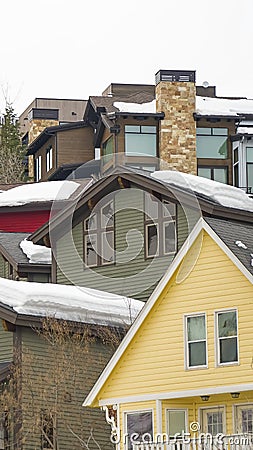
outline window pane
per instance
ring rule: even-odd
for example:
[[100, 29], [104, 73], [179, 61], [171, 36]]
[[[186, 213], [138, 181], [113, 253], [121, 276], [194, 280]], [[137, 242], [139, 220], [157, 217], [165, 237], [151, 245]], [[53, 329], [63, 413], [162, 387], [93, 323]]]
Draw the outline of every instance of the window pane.
[[234, 163], [238, 162], [238, 157], [239, 159], [238, 152], [238, 148], [237, 146], [234, 150], [234, 162], [233, 160]]
[[152, 443], [153, 439], [153, 433], [152, 416], [152, 412], [142, 412], [138, 413], [127, 414], [127, 425], [128, 445], [128, 449], [132, 448], [132, 442], [139, 442], [142, 440], [142, 436], [144, 435], [144, 441], [149, 442], [149, 436]]
[[247, 162], [253, 162], [253, 147], [246, 147], [247, 157]]
[[163, 201], [162, 204], [163, 213], [163, 217], [171, 217], [171, 218], [175, 217], [176, 211], [176, 207], [174, 203], [170, 203], [166, 201]]
[[86, 235], [85, 238], [85, 262], [87, 266], [90, 266], [97, 265], [97, 235], [95, 234], [91, 235]]
[[213, 170], [214, 176], [213, 178], [215, 181], [227, 184], [227, 168], [214, 168]]
[[211, 413], [207, 412], [207, 432], [214, 436], [218, 434], [223, 432], [223, 421], [222, 412], [213, 412]]
[[173, 437], [176, 433], [180, 433], [181, 436], [183, 434], [181, 433], [186, 431], [186, 414], [184, 410], [168, 410], [167, 412], [168, 428], [168, 432], [169, 436]]
[[187, 320], [188, 337], [188, 341], [192, 341], [205, 339], [206, 337], [205, 322], [205, 317], [203, 314], [202, 316], [198, 316], [188, 317]]
[[163, 238], [164, 248], [164, 252], [165, 254], [173, 252], [177, 251], [176, 250], [176, 231], [175, 227], [176, 227], [174, 220], [173, 222], [168, 222], [163, 224], [163, 231], [164, 235]]
[[235, 187], [239, 187], [239, 166], [237, 163], [234, 167], [234, 185]]
[[227, 158], [227, 137], [225, 136], [197, 136], [197, 157], [200, 158], [206, 158], [223, 159]]
[[148, 256], [154, 256], [157, 254], [158, 246], [158, 234], [157, 225], [155, 224], [153, 225], [148, 225], [146, 226], [147, 232], [147, 250]]
[[96, 214], [92, 214], [85, 222], [85, 229], [88, 230], [93, 230], [97, 228], [97, 216]]
[[226, 128], [212, 128], [212, 134], [215, 135], [223, 135], [227, 136], [228, 134], [228, 129]]
[[106, 232], [102, 233], [102, 255], [103, 263], [110, 263], [114, 261], [114, 232], [112, 231], [108, 232]]
[[145, 208], [146, 218], [149, 219], [157, 219], [158, 217], [158, 201], [156, 198], [149, 194], [145, 194]]
[[132, 125], [126, 125], [125, 128], [125, 132], [128, 133], [140, 133], [140, 126], [136, 125], [138, 126]]
[[112, 157], [113, 151], [113, 137], [110, 137], [107, 141], [103, 143], [102, 150], [102, 155], [104, 158], [104, 163], [105, 163], [109, 162]]
[[205, 177], [203, 178], [211, 179], [211, 169], [209, 168], [203, 168], [199, 167], [198, 170], [198, 176]]
[[208, 128], [197, 128], [197, 135], [211, 135], [211, 130], [213, 129], [206, 127]]
[[238, 362], [237, 347], [237, 338], [235, 337], [233, 338], [228, 338], [220, 339], [220, 363]]
[[247, 186], [248, 188], [252, 188], [253, 186], [253, 164], [248, 163], [247, 166]]
[[156, 127], [154, 126], [141, 126], [141, 133], [151, 133], [156, 134]]
[[218, 325], [219, 337], [237, 336], [237, 324], [236, 311], [228, 311], [230, 312], [219, 313], [218, 316]]
[[189, 343], [189, 367], [199, 366], [206, 365], [206, 344], [204, 340], [203, 342], [201, 342]]
[[114, 205], [112, 200], [111, 202], [110, 202], [102, 208], [101, 215], [101, 224], [102, 228], [104, 228], [109, 227], [114, 225]]
[[253, 409], [242, 409], [241, 412], [241, 432], [246, 433], [252, 433], [253, 429]]
[[150, 134], [126, 134], [125, 137], [125, 151], [126, 155], [139, 155], [152, 156], [156, 156], [156, 135]]

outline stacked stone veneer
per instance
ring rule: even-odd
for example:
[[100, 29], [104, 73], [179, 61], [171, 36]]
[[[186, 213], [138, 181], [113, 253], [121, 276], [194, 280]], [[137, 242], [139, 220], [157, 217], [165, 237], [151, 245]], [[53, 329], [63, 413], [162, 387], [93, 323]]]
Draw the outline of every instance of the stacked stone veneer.
[[28, 138], [29, 140], [29, 144], [31, 144], [39, 135], [45, 128], [53, 126], [59, 125], [59, 124], [58, 120], [40, 119], [33, 119], [30, 124], [29, 134]]
[[194, 82], [168, 81], [160, 81], [156, 87], [156, 108], [157, 112], [164, 112], [165, 117], [160, 124], [159, 147], [159, 158], [167, 164], [161, 163], [161, 169], [166, 169], [177, 170], [186, 173], [197, 174], [196, 137], [196, 124], [193, 115], [195, 108], [196, 87]]

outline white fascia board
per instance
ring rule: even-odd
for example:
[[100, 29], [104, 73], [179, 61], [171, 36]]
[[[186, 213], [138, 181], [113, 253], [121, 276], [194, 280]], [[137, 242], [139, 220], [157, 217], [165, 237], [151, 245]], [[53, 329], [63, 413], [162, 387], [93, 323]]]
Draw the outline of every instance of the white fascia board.
[[146, 394], [133, 396], [114, 398], [110, 398], [104, 399], [99, 401], [99, 406], [117, 404], [132, 403], [146, 401], [151, 401], [177, 399], [187, 398], [205, 395], [214, 395], [231, 393], [238, 392], [253, 391], [253, 383], [250, 384], [243, 384], [213, 387], [202, 388], [198, 389], [181, 391], [169, 392], [150, 394]]

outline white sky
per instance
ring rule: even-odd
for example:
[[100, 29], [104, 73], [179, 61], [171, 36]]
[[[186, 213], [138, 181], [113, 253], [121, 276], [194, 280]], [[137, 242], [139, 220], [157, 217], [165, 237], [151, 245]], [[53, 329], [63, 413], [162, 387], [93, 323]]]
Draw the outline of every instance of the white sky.
[[35, 1], [31, 0], [10, 0], [2, 2], [0, 21], [1, 26], [0, 67], [0, 111], [4, 110], [4, 91], [19, 115], [35, 97], [76, 98], [87, 99], [89, 95], [99, 95], [111, 83], [141, 83], [154, 84], [156, 72], [160, 69], [196, 70], [197, 84], [201, 84], [206, 80], [212, 85], [217, 85], [217, 95], [229, 95], [253, 97], [253, 63], [252, 52], [253, 30], [252, 22], [253, 12], [253, 0], [162, 0], [154, 2], [147, 0], [96, 0], [74, 0], [67, 2], [56, 0]]

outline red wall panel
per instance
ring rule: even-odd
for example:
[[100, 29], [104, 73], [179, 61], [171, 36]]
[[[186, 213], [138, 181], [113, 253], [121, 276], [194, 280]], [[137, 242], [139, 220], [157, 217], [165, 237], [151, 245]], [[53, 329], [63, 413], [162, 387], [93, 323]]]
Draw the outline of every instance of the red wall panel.
[[49, 210], [45, 211], [30, 211], [16, 212], [0, 213], [0, 231], [13, 232], [33, 232], [46, 222], [47, 222], [49, 218], [50, 212]]

